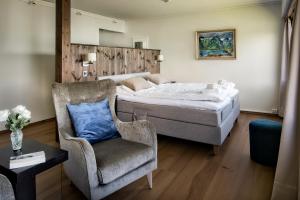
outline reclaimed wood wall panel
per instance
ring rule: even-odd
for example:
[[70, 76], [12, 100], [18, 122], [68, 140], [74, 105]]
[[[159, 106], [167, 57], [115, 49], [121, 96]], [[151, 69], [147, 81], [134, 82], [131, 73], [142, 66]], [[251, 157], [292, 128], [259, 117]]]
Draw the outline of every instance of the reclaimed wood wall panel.
[[137, 71], [140, 72], [146, 72], [145, 63], [145, 50], [143, 50], [139, 49], [137, 53], [138, 53], [137, 58], [138, 66], [136, 67], [138, 67]]
[[113, 60], [113, 52], [111, 48], [102, 47], [98, 47], [97, 50], [97, 62], [96, 60], [97, 66], [97, 75], [100, 76], [105, 76], [110, 75], [110, 74], [112, 70], [113, 65], [111, 61]]
[[[82, 64], [83, 56], [88, 53], [91, 52], [95, 52], [97, 51], [97, 47], [95, 46], [71, 45], [71, 61], [70, 72], [71, 72], [67, 78], [67, 81], [65, 82], [85, 81], [96, 80], [97, 76], [97, 67], [96, 63], [88, 65], [90, 66], [88, 67], [83, 67]], [[88, 77], [84, 78], [82, 76], [83, 71], [88, 71]], [[73, 56], [76, 55], [78, 56]]]
[[[117, 47], [106, 47], [90, 45], [71, 44], [71, 65], [69, 71], [71, 72], [66, 78], [65, 82], [88, 81], [92, 80], [96, 80], [98, 76], [104, 76], [124, 74], [133, 73], [143, 72], [160, 73], [160, 63], [156, 61], [157, 55], [160, 55], [160, 50], [144, 49], [125, 48]], [[97, 57], [97, 61], [93, 64], [88, 67], [82, 67], [83, 56], [89, 53], [95, 53], [96, 51]], [[83, 79], [82, 75], [83, 71], [88, 71], [88, 77]]]
[[125, 71], [126, 69], [125, 73], [135, 73], [137, 71], [138, 65], [137, 60], [138, 60], [137, 58], [138, 54], [137, 56], [137, 51], [134, 49], [124, 49], [124, 59]]
[[111, 75], [124, 74], [125, 74], [124, 61], [124, 53], [122, 48], [112, 48], [114, 55], [115, 56], [113, 62], [113, 70], [111, 74]]
[[145, 71], [153, 73], [160, 73], [160, 67], [157, 67], [157, 63], [160, 63], [156, 61], [156, 57], [160, 54], [160, 51], [155, 51], [155, 50], [153, 51], [145, 51], [145, 69], [146, 67]]

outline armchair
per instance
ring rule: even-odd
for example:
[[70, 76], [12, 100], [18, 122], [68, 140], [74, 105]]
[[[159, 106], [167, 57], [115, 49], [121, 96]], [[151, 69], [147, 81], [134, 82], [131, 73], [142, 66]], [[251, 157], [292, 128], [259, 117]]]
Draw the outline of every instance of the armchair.
[[9, 180], [4, 176], [0, 174], [0, 200], [14, 200], [15, 198], [13, 189], [11, 184]]
[[[101, 199], [127, 185], [143, 176], [147, 175], [149, 185], [152, 189], [152, 171], [157, 168], [157, 140], [155, 128], [150, 122], [144, 120], [131, 122], [122, 122], [117, 118], [115, 110], [116, 90], [114, 82], [110, 80], [103, 80], [99, 81], [68, 83], [61, 84], [57, 83], [53, 85], [52, 91], [57, 120], [60, 143], [61, 148], [69, 151], [69, 160], [64, 163], [65, 172], [77, 188], [89, 199]], [[73, 130], [66, 105], [69, 103], [94, 102], [102, 100], [108, 98], [113, 119], [121, 138], [105, 141], [92, 145], [85, 139], [76, 137]]]

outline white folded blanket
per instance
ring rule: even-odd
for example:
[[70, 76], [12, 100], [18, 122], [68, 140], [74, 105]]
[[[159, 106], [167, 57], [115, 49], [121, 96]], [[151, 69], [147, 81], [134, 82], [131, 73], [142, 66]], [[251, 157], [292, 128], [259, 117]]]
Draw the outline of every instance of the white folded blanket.
[[218, 83], [219, 86], [225, 89], [230, 89], [235, 88], [235, 83], [227, 81], [228, 80], [219, 80]]
[[177, 83], [173, 84], [164, 84], [154, 87], [136, 92], [125, 91], [118, 87], [117, 93], [124, 95], [126, 93], [130, 96], [135, 96], [147, 98], [166, 99], [180, 100], [199, 101], [206, 101], [219, 102], [223, 101], [227, 98], [231, 98], [237, 91], [233, 86], [225, 85], [229, 88], [224, 87], [219, 84], [220, 86], [215, 88], [213, 87], [208, 87], [214, 89], [207, 89], [207, 84], [201, 83]]

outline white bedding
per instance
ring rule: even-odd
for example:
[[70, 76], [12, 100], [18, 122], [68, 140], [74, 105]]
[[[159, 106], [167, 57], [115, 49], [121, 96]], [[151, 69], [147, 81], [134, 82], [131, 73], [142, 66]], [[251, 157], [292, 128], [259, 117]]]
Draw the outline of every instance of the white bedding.
[[134, 102], [141, 103], [161, 105], [176, 106], [205, 110], [219, 110], [223, 108], [227, 105], [232, 102], [233, 98], [238, 94], [238, 90], [234, 88], [234, 84], [224, 87], [224, 85], [216, 85], [217, 87], [213, 89], [206, 89], [207, 84], [203, 83], [172, 83], [168, 84], [165, 84], [154, 86], [151, 88], [135, 92], [126, 88], [123, 86], [117, 86], [117, 91], [118, 99]]

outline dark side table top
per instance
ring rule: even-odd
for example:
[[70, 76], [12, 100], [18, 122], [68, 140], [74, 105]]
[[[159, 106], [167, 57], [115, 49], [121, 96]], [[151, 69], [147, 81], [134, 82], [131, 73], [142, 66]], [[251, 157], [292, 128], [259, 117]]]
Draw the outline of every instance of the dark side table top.
[[28, 174], [35, 175], [44, 171], [50, 168], [67, 160], [68, 158], [68, 153], [67, 151], [44, 144], [38, 142], [34, 140], [24, 139], [26, 140], [23, 140], [22, 150], [22, 154], [33, 153], [33, 152], [44, 151], [45, 153], [46, 158], [46, 162], [35, 165], [20, 168], [14, 169], [9, 169], [10, 157], [16, 155], [12, 149], [11, 145], [9, 145], [3, 148], [0, 148], [0, 173], [10, 177]]

